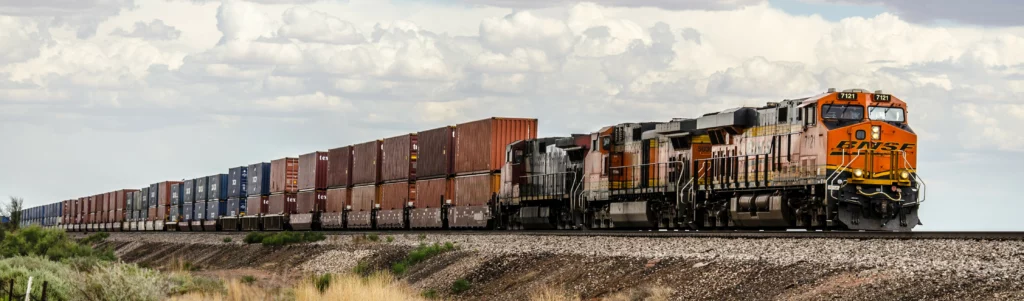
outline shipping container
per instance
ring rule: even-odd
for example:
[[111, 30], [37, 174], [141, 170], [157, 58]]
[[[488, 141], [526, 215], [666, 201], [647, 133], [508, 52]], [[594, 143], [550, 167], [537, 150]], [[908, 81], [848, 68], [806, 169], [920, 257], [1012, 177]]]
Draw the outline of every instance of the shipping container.
[[454, 155], [454, 142], [455, 128], [450, 126], [443, 127], [417, 133], [417, 144], [418, 148], [417, 152], [416, 175], [418, 179], [423, 179], [439, 177], [444, 177], [453, 173]]
[[237, 216], [242, 215], [246, 213], [246, 203], [247, 203], [245, 198], [228, 198], [227, 216]]
[[415, 207], [420, 208], [440, 208], [444, 204], [444, 200], [450, 200], [454, 201], [454, 181], [450, 178], [437, 178], [433, 179], [416, 181], [416, 200]]
[[271, 171], [270, 192], [271, 194], [280, 193], [294, 193], [298, 191], [298, 158], [284, 158], [280, 159], [274, 160], [271, 163]]
[[187, 202], [183, 204], [182, 217], [182, 221], [190, 221], [194, 219], [194, 203]]
[[193, 192], [194, 196], [195, 202], [205, 202], [207, 199], [207, 189], [208, 191], [207, 178], [205, 177], [194, 178], [195, 187], [195, 191]]
[[189, 179], [182, 182], [183, 189], [182, 193], [183, 197], [183, 203], [195, 203], [195, 179]]
[[248, 167], [244, 166], [229, 169], [228, 198], [245, 198], [247, 195], [248, 171]]
[[352, 159], [352, 185], [354, 186], [379, 183], [381, 178], [380, 175], [381, 167], [380, 163], [381, 155], [381, 140], [377, 140], [358, 144], [353, 146]]
[[293, 193], [282, 193], [278, 194], [273, 194], [269, 197], [268, 214], [294, 214], [296, 209], [297, 195]]
[[249, 165], [247, 169], [249, 181], [247, 188], [248, 192], [247, 197], [266, 195], [270, 195], [270, 184], [271, 164], [263, 162]]
[[325, 212], [330, 212], [334, 213], [343, 212], [346, 205], [350, 205], [351, 189], [345, 188], [335, 188], [327, 190], [325, 206]]
[[327, 188], [327, 170], [329, 162], [329, 157], [328, 152], [313, 152], [299, 156], [298, 182], [298, 190], [302, 191]]
[[300, 214], [305, 213], [309, 213], [317, 211], [323, 211], [326, 204], [327, 194], [325, 190], [311, 190], [309, 191], [302, 191], [297, 194], [296, 207], [295, 212]]
[[381, 163], [381, 181], [384, 182], [410, 181], [415, 179], [417, 167], [417, 152], [418, 150], [416, 134], [408, 134], [384, 139], [382, 142]]
[[225, 200], [228, 198], [227, 194], [228, 178], [228, 174], [217, 174], [219, 175], [208, 176], [206, 181], [207, 187], [207, 200]]
[[181, 206], [183, 202], [183, 193], [184, 183], [172, 183], [170, 187], [171, 192], [170, 201], [170, 206]]
[[148, 202], [146, 206], [149, 207], [156, 207], [159, 201], [160, 190], [159, 189], [160, 184], [159, 183], [155, 183], [150, 185]]
[[351, 201], [351, 211], [369, 211], [373, 209], [376, 204], [379, 204], [379, 191], [378, 186], [370, 185], [366, 186], [361, 186], [352, 188]]
[[497, 193], [500, 180], [500, 175], [496, 174], [481, 174], [483, 175], [461, 176], [455, 178], [455, 193], [454, 206], [477, 206], [486, 205], [491, 199], [493, 194]]
[[220, 200], [211, 200], [207, 201], [206, 220], [215, 220], [218, 218], [226, 215], [227, 205], [227, 199], [222, 199]]
[[151, 207], [147, 209], [147, 216], [146, 220], [149, 221], [156, 221], [158, 218], [158, 214], [157, 210], [159, 210], [155, 207]]
[[193, 217], [192, 221], [197, 221], [204, 220], [206, 216], [206, 212], [207, 206], [206, 201], [197, 201], [193, 206]]
[[396, 182], [396, 183], [381, 184], [380, 209], [383, 210], [404, 209], [410, 202], [416, 202], [416, 186], [407, 182]]
[[[177, 181], [166, 181], [155, 184], [158, 186], [158, 193], [157, 197], [159, 206], [168, 207], [164, 212], [169, 212], [169, 207], [172, 203], [172, 184], [180, 184], [183, 182]], [[180, 194], [180, 190], [178, 193]]]
[[507, 145], [518, 140], [535, 139], [537, 134], [537, 119], [507, 118], [495, 117], [456, 125], [455, 162], [455, 174], [461, 174], [482, 173], [500, 170], [505, 161], [505, 151]]
[[172, 205], [170, 208], [170, 216], [168, 220], [169, 221], [176, 222], [182, 220], [182, 212], [183, 206], [176, 205]]
[[352, 162], [351, 158], [352, 146], [339, 147], [341, 148], [330, 149], [328, 152], [328, 161], [327, 182], [328, 188], [339, 188], [344, 187], [346, 188], [351, 185], [352, 175]]
[[[97, 213], [102, 212], [102, 208], [105, 197], [105, 195], [103, 194], [100, 194], [93, 196], [93, 200], [90, 209], [91, 207], [90, 213]], [[98, 219], [94, 219], [93, 222], [99, 222]]]
[[250, 194], [246, 200], [246, 215], [253, 216], [261, 214], [267, 214], [269, 207], [269, 196], [255, 194], [257, 195]]

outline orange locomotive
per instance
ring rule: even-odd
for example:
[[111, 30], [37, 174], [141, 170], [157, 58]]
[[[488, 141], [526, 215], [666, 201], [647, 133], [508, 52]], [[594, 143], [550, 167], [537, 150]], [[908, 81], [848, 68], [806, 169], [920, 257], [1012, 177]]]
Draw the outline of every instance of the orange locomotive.
[[[906, 103], [891, 95], [857, 89], [838, 92], [831, 88], [827, 93], [811, 97], [774, 102], [759, 108], [736, 108], [689, 119], [675, 119], [669, 122], [627, 123], [606, 127], [590, 135], [561, 138], [565, 143], [547, 143], [549, 149], [562, 148], [583, 155], [552, 157], [551, 153], [566, 153], [510, 146], [508, 151], [534, 159], [521, 160], [519, 155], [510, 155], [503, 177], [499, 211], [508, 216], [498, 222], [513, 228], [566, 228], [568, 224], [591, 228], [810, 229], [907, 231], [918, 225], [917, 207], [924, 198], [924, 183], [916, 174], [916, 137], [906, 121]], [[531, 160], [563, 160], [568, 168], [520, 176], [516, 173], [505, 175]], [[552, 174], [559, 174], [559, 193], [535, 193]], [[545, 144], [540, 138], [526, 142]]]

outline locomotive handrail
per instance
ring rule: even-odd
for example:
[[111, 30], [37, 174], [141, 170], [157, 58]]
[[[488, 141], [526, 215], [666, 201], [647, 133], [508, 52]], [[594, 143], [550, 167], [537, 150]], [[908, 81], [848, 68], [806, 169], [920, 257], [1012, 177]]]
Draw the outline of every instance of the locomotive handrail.
[[849, 167], [860, 155], [861, 150], [858, 148], [856, 155], [846, 164], [845, 157], [845, 151], [843, 152], [842, 159], [843, 160], [839, 169], [836, 170], [833, 174], [826, 177], [826, 188], [827, 192], [825, 195], [825, 200], [827, 205], [828, 203], [829, 196], [832, 196], [833, 191], [828, 188], [832, 183], [833, 180], [838, 180], [839, 175]]
[[901, 151], [902, 157], [907, 167], [915, 171], [911, 174], [914, 178], [917, 183], [918, 188], [920, 192], [918, 198], [920, 199], [915, 203], [923, 203], [926, 198], [926, 183], [919, 176], [915, 169], [909, 162], [906, 156], [906, 151]]
[[[682, 177], [681, 169], [683, 166], [683, 161], [672, 161], [670, 162], [650, 163], [634, 165], [624, 166], [611, 167], [612, 170], [624, 169], [628, 168], [631, 169], [639, 167], [650, 166], [659, 166], [666, 165], [664, 166], [674, 165], [678, 165], [680, 169], [679, 180], [675, 180], [678, 188], [678, 184]], [[636, 173], [629, 179], [631, 181], [638, 180]], [[669, 174], [666, 174], [666, 178], [668, 178]], [[661, 184], [656, 186], [662, 186]]]

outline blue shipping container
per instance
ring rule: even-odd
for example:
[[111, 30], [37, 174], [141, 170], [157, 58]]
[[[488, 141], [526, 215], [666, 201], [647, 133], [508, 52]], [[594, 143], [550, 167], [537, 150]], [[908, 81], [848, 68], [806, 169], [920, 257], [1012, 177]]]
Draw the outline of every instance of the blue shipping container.
[[248, 175], [249, 180], [247, 189], [248, 189], [247, 195], [251, 196], [256, 195], [270, 195], [270, 174], [271, 164], [263, 162], [254, 164], [248, 166]]
[[213, 220], [226, 215], [227, 209], [227, 200], [208, 200], [207, 203], [207, 211], [206, 215], [208, 220]]
[[177, 183], [173, 183], [170, 185], [171, 189], [171, 195], [170, 206], [179, 206], [179, 209], [182, 203], [183, 199], [183, 191], [184, 184]]
[[194, 195], [195, 187], [195, 179], [191, 179], [183, 181], [183, 203], [191, 203], [195, 202], [195, 193]]
[[207, 200], [226, 200], [228, 191], [228, 174], [218, 174], [218, 175], [207, 176]]
[[228, 198], [245, 198], [247, 195], [248, 171], [248, 167], [244, 166], [229, 169]]
[[193, 215], [194, 220], [201, 220], [205, 218], [206, 212], [206, 202], [204, 201], [202, 202], [195, 202], [193, 210], [194, 210]]
[[194, 180], [195, 184], [195, 191], [193, 192], [195, 200], [195, 202], [205, 202], [207, 199], [208, 188], [207, 181], [207, 177], [201, 177]]

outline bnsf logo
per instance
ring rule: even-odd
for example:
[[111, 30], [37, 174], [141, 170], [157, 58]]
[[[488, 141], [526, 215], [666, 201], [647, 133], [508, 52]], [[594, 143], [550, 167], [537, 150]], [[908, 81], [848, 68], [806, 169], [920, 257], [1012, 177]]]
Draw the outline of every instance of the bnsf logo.
[[841, 141], [834, 147], [841, 149], [857, 149], [876, 150], [893, 151], [897, 150], [904, 151], [912, 149], [917, 145], [913, 143], [885, 142], [852, 141]]

